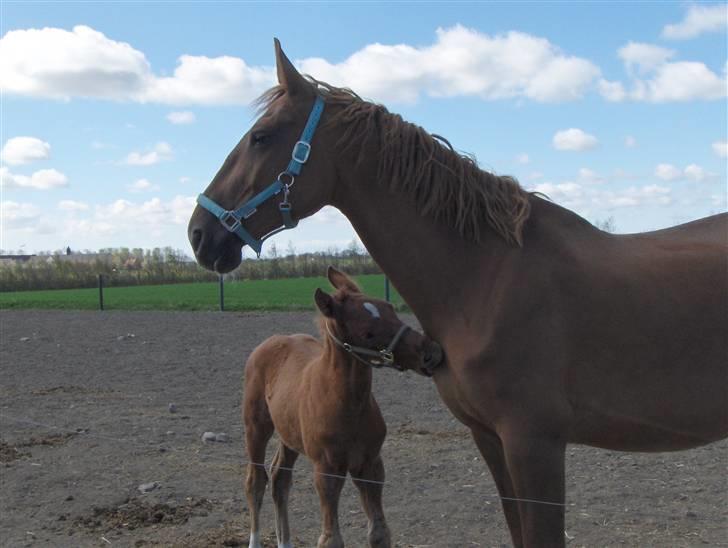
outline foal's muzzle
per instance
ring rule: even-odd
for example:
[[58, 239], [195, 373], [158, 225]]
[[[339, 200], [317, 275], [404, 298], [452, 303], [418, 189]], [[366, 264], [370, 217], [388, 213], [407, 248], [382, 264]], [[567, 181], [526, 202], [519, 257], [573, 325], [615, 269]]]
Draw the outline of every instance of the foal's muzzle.
[[423, 357], [423, 364], [421, 370], [422, 374], [429, 377], [433, 376], [434, 370], [444, 361], [444, 352], [439, 344], [434, 341], [430, 341], [428, 347], [424, 350]]

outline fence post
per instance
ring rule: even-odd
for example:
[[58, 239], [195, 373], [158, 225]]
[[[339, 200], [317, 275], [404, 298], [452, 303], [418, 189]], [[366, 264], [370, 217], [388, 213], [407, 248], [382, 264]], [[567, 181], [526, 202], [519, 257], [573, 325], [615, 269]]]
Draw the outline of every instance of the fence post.
[[219, 305], [220, 311], [224, 311], [224, 279], [222, 274], [220, 274], [219, 277]]
[[385, 276], [384, 281], [385, 294], [385, 298], [386, 302], [390, 302], [390, 285], [388, 277]]
[[99, 298], [99, 309], [103, 311], [104, 309], [103, 288], [103, 274], [98, 274], [98, 278]]

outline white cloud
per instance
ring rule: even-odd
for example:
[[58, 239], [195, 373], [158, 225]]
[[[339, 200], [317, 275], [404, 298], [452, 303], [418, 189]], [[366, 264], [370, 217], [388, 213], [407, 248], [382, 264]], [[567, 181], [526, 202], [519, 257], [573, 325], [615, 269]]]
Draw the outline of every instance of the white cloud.
[[669, 39], [687, 39], [696, 37], [703, 33], [719, 31], [725, 29], [728, 25], [728, 6], [721, 2], [720, 4], [710, 5], [693, 4], [689, 6], [685, 18], [679, 23], [666, 25], [662, 31], [662, 37]]
[[187, 124], [191, 124], [196, 121], [196, 117], [194, 113], [190, 111], [175, 111], [169, 113], [166, 118], [170, 123], [180, 125]]
[[50, 149], [50, 144], [34, 137], [21, 136], [8, 139], [0, 152], [0, 158], [9, 165], [20, 165], [30, 163], [37, 160], [45, 159], [49, 157]]
[[7, 167], [3, 166], [0, 169], [0, 186], [7, 188], [31, 188], [41, 190], [45, 190], [68, 186], [68, 179], [64, 174], [54, 169], [44, 169], [36, 171], [31, 176], [12, 174]]
[[516, 156], [516, 162], [520, 164], [525, 165], [530, 163], [530, 159], [529, 155], [525, 153], [521, 153]]
[[669, 59], [674, 56], [675, 51], [650, 44], [642, 43], [630, 42], [618, 50], [618, 55], [624, 63], [628, 71], [635, 71], [641, 73], [648, 72], [663, 64]]
[[627, 93], [622, 83], [620, 82], [616, 82], [608, 81], [604, 79], [599, 79], [598, 88], [600, 93], [607, 101], [614, 102], [619, 102], [624, 101], [627, 97]]
[[576, 207], [581, 203], [584, 193], [584, 189], [582, 185], [569, 181], [560, 183], [544, 182], [532, 186], [530, 190], [542, 193], [546, 195], [551, 199], [568, 207]]
[[89, 205], [83, 202], [71, 200], [61, 200], [58, 204], [58, 209], [65, 211], [72, 211], [70, 212], [79, 211], [85, 211], [89, 209]]
[[679, 179], [682, 177], [682, 171], [673, 165], [664, 163], [661, 163], [656, 166], [654, 174], [658, 178], [665, 181], [671, 181]]
[[86, 26], [78, 25], [70, 31], [57, 28], [30, 29], [8, 31], [0, 41], [0, 84], [6, 92], [25, 95], [66, 99], [74, 96], [113, 99], [127, 98], [138, 94], [146, 87], [151, 76], [149, 64], [144, 55], [126, 43], [111, 40], [99, 32]]
[[716, 178], [716, 174], [707, 171], [702, 167], [696, 164], [691, 164], [687, 166], [682, 170], [673, 165], [663, 163], [657, 165], [654, 173], [656, 177], [664, 181], [673, 181], [686, 179], [695, 182], [699, 182]]
[[538, 171], [535, 171], [530, 173], [527, 177], [528, 180], [535, 180], [543, 178], [543, 173]]
[[403, 44], [395, 45], [371, 44], [356, 52], [340, 63], [333, 64], [322, 58], [305, 59], [299, 63], [303, 71], [337, 85], [347, 85], [362, 95], [382, 100], [413, 102], [422, 94], [433, 96], [473, 96], [488, 100], [522, 97], [543, 102], [553, 102], [573, 100], [582, 97], [599, 73], [599, 69], [588, 60], [566, 55], [546, 39], [519, 32], [491, 36], [459, 25], [437, 30], [435, 43], [429, 46], [415, 47]]
[[103, 221], [109, 224], [110, 230], [117, 231], [130, 228], [147, 227], [159, 228], [171, 225], [182, 225], [187, 223], [196, 204], [195, 197], [188, 197], [179, 195], [174, 197], [171, 201], [165, 202], [156, 197], [142, 203], [138, 203], [123, 199], [117, 200], [109, 204], [96, 206], [94, 216], [96, 221]]
[[[581, 98], [600, 74], [598, 67], [588, 60], [566, 54], [546, 39], [519, 32], [491, 36], [457, 25], [437, 30], [434, 44], [424, 46], [369, 44], [337, 65], [321, 58], [304, 59], [296, 63], [305, 71], [331, 83], [350, 86], [363, 95], [385, 100], [412, 102], [423, 94], [431, 96], [475, 96], [484, 99], [526, 98], [546, 102], [568, 101]], [[144, 54], [126, 43], [114, 40], [87, 26], [75, 26], [72, 31], [56, 28], [17, 30], [8, 32], [0, 41], [0, 84], [8, 93], [64, 99], [84, 97], [170, 104], [246, 104], [275, 82], [275, 68], [266, 66], [254, 67], [237, 57], [227, 56], [214, 57], [181, 55], [172, 76], [155, 75]]]
[[726, 96], [726, 80], [713, 72], [703, 63], [682, 61], [682, 62], [666, 63], [657, 68], [653, 78], [647, 81], [636, 81], [632, 95], [632, 99], [654, 102], [661, 102], [721, 99]]
[[546, 182], [534, 185], [529, 190], [540, 192], [545, 194], [555, 201], [571, 209], [580, 210], [591, 208], [597, 210], [612, 209], [643, 206], [665, 206], [672, 203], [671, 188], [658, 185], [633, 186], [622, 190], [610, 190], [602, 187], [584, 185], [569, 181], [559, 183]]
[[270, 67], [249, 67], [244, 60], [235, 57], [227, 56], [212, 58], [204, 56], [182, 55], [172, 77], [153, 77], [149, 79], [149, 86], [133, 98], [143, 102], [151, 102], [177, 105], [190, 104], [248, 104], [266, 89], [276, 83], [274, 69]]
[[3, 200], [0, 204], [0, 219], [4, 230], [13, 230], [31, 227], [37, 224], [40, 216], [40, 210], [32, 204], [28, 203], [20, 203], [12, 201]]
[[606, 178], [602, 176], [598, 173], [590, 169], [586, 168], [580, 168], [578, 172], [578, 177], [581, 182], [588, 184], [601, 184], [606, 182]]
[[637, 147], [637, 141], [635, 137], [630, 135], [629, 135], [625, 137], [624, 142], [624, 146], [627, 148], [633, 148]]
[[724, 158], [728, 157], [728, 141], [717, 141], [712, 144], [712, 149], [715, 154], [720, 157]]
[[694, 164], [689, 164], [684, 170], [684, 174], [686, 178], [690, 180], [695, 182], [699, 182], [703, 181], [711, 175], [705, 171], [705, 169], [698, 165]]
[[61, 99], [80, 97], [172, 104], [246, 104], [276, 81], [273, 68], [248, 67], [243, 60], [226, 56], [214, 58], [186, 55], [180, 57], [173, 76], [156, 76], [144, 54], [127, 43], [116, 41], [87, 26], [77, 25], [70, 31], [58, 28], [29, 29], [9, 31], [0, 41], [0, 85], [7, 93]]
[[129, 165], [143, 166], [147, 166], [159, 163], [159, 162], [172, 159], [173, 153], [172, 146], [165, 142], [158, 142], [150, 151], [143, 153], [134, 151], [128, 154], [124, 162]]
[[159, 186], [151, 183], [150, 181], [144, 178], [142, 178], [128, 185], [127, 184], [127, 189], [131, 192], [135, 193], [144, 192], [154, 191], [159, 190]]
[[179, 182], [182, 184], [185, 184], [190, 182], [191, 180], [191, 178], [187, 176], [183, 176], [179, 178]]
[[311, 218], [316, 222], [324, 224], [337, 224], [342, 223], [349, 224], [347, 218], [336, 208], [332, 206], [324, 206]]
[[555, 149], [565, 151], [583, 151], [592, 149], [598, 145], [597, 138], [577, 128], [569, 128], [569, 129], [557, 131], [553, 137], [552, 142]]
[[669, 61], [675, 52], [654, 45], [631, 42], [619, 50], [618, 54], [622, 58], [627, 72], [631, 77], [631, 89], [627, 90], [623, 83], [601, 79], [598, 86], [601, 94], [607, 101], [618, 102], [627, 100], [659, 103], [668, 102], [721, 99], [726, 96], [728, 85], [725, 76], [721, 77], [701, 62], [689, 61]]

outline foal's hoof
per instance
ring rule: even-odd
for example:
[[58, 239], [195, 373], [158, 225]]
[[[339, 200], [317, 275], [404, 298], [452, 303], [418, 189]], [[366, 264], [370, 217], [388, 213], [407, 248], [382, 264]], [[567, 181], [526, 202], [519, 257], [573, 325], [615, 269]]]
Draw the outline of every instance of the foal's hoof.
[[262, 545], [261, 545], [259, 533], [251, 533], [248, 548], [262, 548]]
[[344, 548], [344, 544], [343, 539], [339, 536], [335, 537], [328, 534], [322, 534], [319, 538], [317, 548]]
[[370, 548], [391, 548], [391, 537], [389, 529], [385, 527], [377, 530], [371, 530], [368, 535], [368, 544]]

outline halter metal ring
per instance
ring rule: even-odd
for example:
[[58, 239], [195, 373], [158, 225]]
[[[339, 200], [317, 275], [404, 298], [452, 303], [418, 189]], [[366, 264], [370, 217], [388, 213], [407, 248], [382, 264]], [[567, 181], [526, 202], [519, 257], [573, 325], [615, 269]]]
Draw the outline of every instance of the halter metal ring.
[[[286, 188], [290, 188], [294, 184], [295, 180], [295, 176], [291, 173], [287, 171], [283, 171], [278, 175], [276, 180], [282, 183]], [[286, 176], [290, 177], [290, 182], [286, 183], [284, 180], [285, 175]]]

